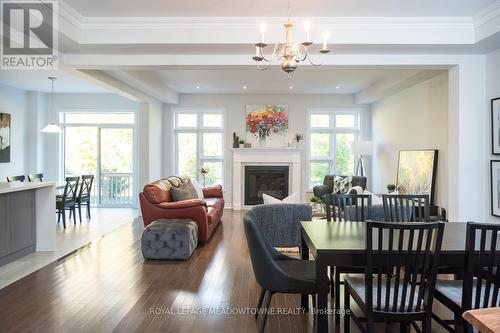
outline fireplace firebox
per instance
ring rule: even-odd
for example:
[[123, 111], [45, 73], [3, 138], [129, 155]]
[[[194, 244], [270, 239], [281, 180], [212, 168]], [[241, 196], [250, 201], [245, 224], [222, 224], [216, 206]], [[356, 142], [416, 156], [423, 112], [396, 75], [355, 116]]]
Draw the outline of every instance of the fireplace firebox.
[[263, 202], [262, 194], [266, 194], [281, 200], [288, 196], [289, 192], [289, 166], [245, 166], [245, 178], [244, 191], [245, 195], [244, 199], [245, 205], [255, 205], [262, 204]]

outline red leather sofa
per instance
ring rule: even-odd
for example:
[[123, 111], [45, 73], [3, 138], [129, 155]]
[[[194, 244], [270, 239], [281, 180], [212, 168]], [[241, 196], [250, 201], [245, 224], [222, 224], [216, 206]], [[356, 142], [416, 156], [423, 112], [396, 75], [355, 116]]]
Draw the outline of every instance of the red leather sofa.
[[165, 218], [190, 219], [196, 222], [198, 226], [198, 242], [203, 243], [208, 241], [215, 229], [221, 221], [224, 207], [224, 202], [222, 189], [221, 185], [203, 188], [204, 199], [195, 199], [173, 202], [170, 191], [171, 186], [178, 187], [187, 182], [190, 178], [173, 176], [166, 179], [158, 180], [147, 184], [139, 195], [141, 209], [143, 221], [145, 226], [161, 218]]

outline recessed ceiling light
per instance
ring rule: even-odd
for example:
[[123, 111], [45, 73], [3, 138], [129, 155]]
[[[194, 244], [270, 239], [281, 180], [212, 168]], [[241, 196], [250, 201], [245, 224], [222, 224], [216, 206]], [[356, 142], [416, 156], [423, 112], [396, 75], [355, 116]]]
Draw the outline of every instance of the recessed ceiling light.
[[247, 88], [246, 84], [245, 86], [244, 84], [243, 89], [246, 90]]
[[340, 89], [341, 87], [340, 86], [336, 86], [335, 89]]
[[289, 88], [291, 91], [293, 88], [293, 86], [290, 85]]
[[196, 89], [200, 89], [200, 85], [199, 87], [197, 84]]

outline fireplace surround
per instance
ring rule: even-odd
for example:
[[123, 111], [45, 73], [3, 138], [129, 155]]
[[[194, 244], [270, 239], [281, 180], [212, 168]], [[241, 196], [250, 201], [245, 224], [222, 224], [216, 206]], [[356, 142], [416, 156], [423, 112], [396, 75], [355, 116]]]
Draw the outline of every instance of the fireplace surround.
[[245, 168], [248, 166], [274, 167], [288, 167], [288, 190], [287, 194], [298, 192], [302, 198], [301, 176], [302, 178], [301, 158], [303, 151], [299, 148], [235, 148], [231, 149], [232, 153], [232, 209], [237, 210], [248, 209], [255, 205], [245, 203]]

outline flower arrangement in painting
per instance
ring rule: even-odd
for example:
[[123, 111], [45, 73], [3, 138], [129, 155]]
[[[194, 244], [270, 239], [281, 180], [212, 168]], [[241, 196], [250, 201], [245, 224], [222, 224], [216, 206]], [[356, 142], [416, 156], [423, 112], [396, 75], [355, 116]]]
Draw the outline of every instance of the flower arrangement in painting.
[[288, 115], [285, 110], [284, 107], [276, 105], [267, 105], [262, 108], [254, 111], [247, 114], [246, 120], [247, 130], [256, 137], [263, 139], [272, 135], [275, 134], [286, 131], [288, 128]]

